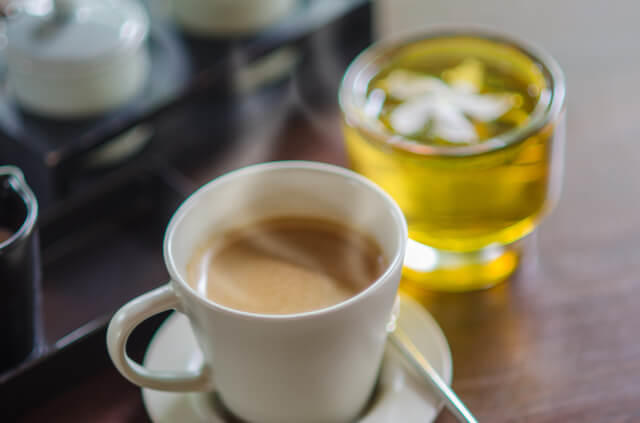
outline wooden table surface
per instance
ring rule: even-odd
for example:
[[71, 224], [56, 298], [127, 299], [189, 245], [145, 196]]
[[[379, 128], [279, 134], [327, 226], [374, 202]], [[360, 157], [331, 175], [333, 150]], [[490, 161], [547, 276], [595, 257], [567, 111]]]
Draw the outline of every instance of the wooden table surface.
[[[481, 422], [604, 422], [621, 423], [640, 422], [640, 346], [638, 324], [640, 317], [640, 97], [638, 88], [639, 60], [628, 60], [624, 66], [598, 66], [570, 69], [567, 142], [564, 193], [557, 209], [529, 242], [524, 266], [511, 281], [483, 292], [451, 295], [424, 294], [421, 300], [439, 322], [449, 341], [454, 361], [454, 388]], [[336, 110], [307, 114], [292, 120], [269, 120], [269, 124], [243, 134], [234, 148], [216, 159], [209, 168], [186, 172], [197, 185], [224, 171], [246, 164], [275, 159], [308, 159], [346, 164]], [[35, 407], [19, 420], [24, 423], [57, 422], [148, 422], [139, 391], [109, 367], [99, 374], [87, 376], [86, 382]], [[444, 412], [436, 422], [454, 422], [452, 417]]]

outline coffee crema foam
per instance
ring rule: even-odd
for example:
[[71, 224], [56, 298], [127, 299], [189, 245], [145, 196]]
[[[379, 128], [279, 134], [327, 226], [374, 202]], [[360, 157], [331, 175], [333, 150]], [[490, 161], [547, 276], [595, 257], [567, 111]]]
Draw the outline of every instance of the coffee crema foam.
[[214, 302], [236, 310], [265, 314], [292, 314], [325, 308], [339, 303], [361, 292], [373, 283], [383, 273], [387, 263], [379, 246], [368, 236], [350, 227], [324, 219], [301, 217], [280, 217], [254, 223], [225, 233], [212, 236], [195, 251], [187, 266], [187, 282], [198, 292]]

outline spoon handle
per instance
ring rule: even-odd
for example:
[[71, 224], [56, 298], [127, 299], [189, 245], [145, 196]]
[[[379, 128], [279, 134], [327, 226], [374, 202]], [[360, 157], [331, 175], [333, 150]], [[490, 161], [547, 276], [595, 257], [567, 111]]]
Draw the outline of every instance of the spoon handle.
[[403, 356], [436, 391], [451, 413], [456, 417], [458, 421], [468, 423], [478, 423], [476, 419], [457, 396], [441, 378], [411, 340], [400, 328], [396, 328], [395, 331], [389, 334], [389, 339], [391, 343]]

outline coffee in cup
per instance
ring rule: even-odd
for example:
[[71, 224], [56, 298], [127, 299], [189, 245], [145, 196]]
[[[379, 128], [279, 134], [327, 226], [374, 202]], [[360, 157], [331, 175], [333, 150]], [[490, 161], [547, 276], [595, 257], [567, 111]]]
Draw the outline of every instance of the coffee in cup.
[[361, 292], [375, 281], [383, 273], [387, 262], [376, 242], [364, 233], [340, 223], [324, 219], [290, 216], [285, 216], [256, 222], [218, 235], [213, 235], [196, 250], [187, 267], [187, 281], [192, 288], [213, 302], [238, 310], [263, 314], [292, 314], [320, 309], [337, 304]]
[[2, 243], [11, 238], [14, 233], [14, 231], [8, 228], [4, 227], [0, 227], [0, 243]]

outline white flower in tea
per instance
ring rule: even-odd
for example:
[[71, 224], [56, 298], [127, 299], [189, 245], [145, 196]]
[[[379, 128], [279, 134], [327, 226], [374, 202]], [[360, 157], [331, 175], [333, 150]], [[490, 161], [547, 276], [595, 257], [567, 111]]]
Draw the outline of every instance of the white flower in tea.
[[[494, 121], [509, 112], [517, 103], [516, 93], [481, 93], [484, 77], [484, 69], [481, 63], [470, 59], [453, 68], [446, 70], [442, 73], [443, 79], [429, 75], [402, 69], [392, 70], [385, 79], [378, 81], [381, 88], [373, 89], [369, 96], [369, 110], [364, 111], [370, 116], [380, 114], [382, 107], [373, 107], [380, 105], [381, 90], [396, 104], [387, 115], [388, 123], [395, 132], [407, 136], [422, 133], [431, 138], [441, 139], [453, 143], [477, 143], [484, 137], [478, 131], [478, 123]], [[374, 108], [378, 113], [372, 113]]]

